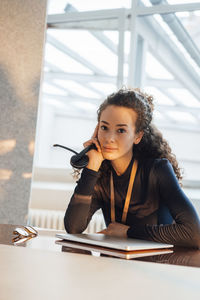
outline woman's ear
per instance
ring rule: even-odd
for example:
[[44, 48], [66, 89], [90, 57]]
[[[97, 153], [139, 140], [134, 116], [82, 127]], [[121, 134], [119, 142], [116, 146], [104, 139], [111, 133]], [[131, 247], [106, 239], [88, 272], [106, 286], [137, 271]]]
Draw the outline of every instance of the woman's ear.
[[134, 143], [135, 144], [139, 144], [143, 136], [144, 132], [142, 131], [140, 131], [137, 135], [136, 133], [136, 137]]

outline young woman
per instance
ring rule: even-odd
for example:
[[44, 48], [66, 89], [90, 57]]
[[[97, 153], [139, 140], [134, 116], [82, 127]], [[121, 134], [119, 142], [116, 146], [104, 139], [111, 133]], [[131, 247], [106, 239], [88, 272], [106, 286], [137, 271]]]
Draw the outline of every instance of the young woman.
[[182, 246], [200, 247], [200, 223], [196, 212], [191, 203], [181, 189], [180, 184], [181, 176], [177, 161], [168, 144], [159, 131], [152, 125], [153, 103], [153, 98], [135, 89], [122, 89], [107, 98], [101, 105], [98, 111], [98, 123], [91, 139], [84, 144], [85, 147], [93, 143], [96, 145], [97, 150], [91, 150], [87, 153], [89, 158], [89, 163], [83, 170], [65, 214], [64, 220], [66, 231], [70, 233], [80, 233], [84, 231], [96, 211], [101, 207], [107, 228], [101, 232], [109, 235], [149, 240]]

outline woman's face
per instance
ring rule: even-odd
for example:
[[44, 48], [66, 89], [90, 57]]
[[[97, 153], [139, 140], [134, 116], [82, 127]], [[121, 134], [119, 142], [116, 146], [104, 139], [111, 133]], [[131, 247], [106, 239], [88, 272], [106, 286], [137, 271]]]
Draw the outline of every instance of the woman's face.
[[135, 126], [137, 118], [137, 113], [130, 108], [114, 106], [115, 105], [109, 105], [101, 114], [99, 124], [98, 135], [98, 139], [101, 147], [102, 153], [104, 158], [110, 160], [115, 160], [121, 158], [128, 158], [132, 157], [132, 152], [133, 144], [138, 144], [141, 139], [143, 134], [141, 133], [135, 134], [136, 128]]

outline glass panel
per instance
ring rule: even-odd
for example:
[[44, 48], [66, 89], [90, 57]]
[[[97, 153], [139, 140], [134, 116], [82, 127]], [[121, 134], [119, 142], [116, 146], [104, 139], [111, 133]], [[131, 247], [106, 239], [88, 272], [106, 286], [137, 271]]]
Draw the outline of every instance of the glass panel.
[[83, 99], [85, 97], [92, 98], [98, 100], [100, 95], [93, 91], [86, 87], [81, 84], [71, 80], [67, 80], [55, 79], [54, 82], [58, 85], [66, 89], [67, 89], [70, 94], [70, 95], [74, 95], [74, 97], [78, 96], [81, 97], [82, 95]]
[[159, 91], [157, 88], [153, 87], [146, 86], [145, 88], [145, 92], [146, 92], [151, 95], [153, 95], [154, 99], [154, 104], [157, 105], [170, 105], [172, 106], [176, 104], [170, 99], [170, 98], [166, 96], [164, 92]]
[[116, 89], [116, 85], [112, 84], [103, 83], [97, 82], [91, 82], [90, 85], [94, 87], [97, 90], [105, 97], [110, 94], [114, 92]]
[[[119, 37], [118, 30], [101, 30], [97, 31], [93, 30], [62, 28], [58, 29], [49, 28], [47, 31], [47, 40], [45, 52], [45, 64], [44, 68], [45, 72], [44, 78], [42, 103], [40, 114], [40, 132], [38, 135], [38, 152], [41, 155], [36, 155], [35, 165], [39, 166], [58, 167], [63, 167], [63, 161], [65, 161], [65, 166], [70, 168], [70, 161], [71, 153], [67, 153], [65, 150], [52, 148], [52, 145], [56, 143], [65, 145], [77, 151], [81, 151], [83, 142], [90, 137], [95, 127], [97, 118], [97, 109], [106, 96], [116, 90], [118, 66], [118, 41]], [[95, 28], [98, 28], [98, 21], [95, 21]], [[93, 28], [88, 20], [89, 28]]]
[[200, 42], [199, 44], [200, 38], [200, 28], [199, 24], [200, 20], [200, 10], [192, 12], [182, 12], [184, 13], [179, 12], [175, 14], [176, 16], [190, 36], [192, 40], [195, 44], [196, 46], [199, 50], [200, 52]]
[[[61, 43], [66, 46], [67, 50], [66, 52], [67, 56], [70, 56], [70, 51], [72, 51], [71, 57], [74, 53], [78, 55], [76, 56], [81, 56], [81, 58], [86, 60], [85, 64], [87, 65], [87, 62], [91, 63], [103, 73], [107, 73], [110, 75], [115, 75], [116, 77], [117, 71], [117, 56], [111, 51], [99, 40], [95, 36], [91, 35], [96, 32], [92, 31], [91, 32], [84, 30], [69, 30], [71, 29], [66, 30], [62, 29], [62, 30], [48, 29], [48, 35], [52, 36]], [[118, 33], [113, 34], [118, 37]]]
[[[69, 69], [71, 73], [80, 73], [84, 74], [84, 73], [88, 74], [92, 74], [92, 71], [85, 67], [81, 64], [58, 49], [54, 46], [53, 46], [48, 43], [46, 43], [45, 52], [45, 61], [47, 64], [47, 66], [44, 67], [47, 67], [52, 71], [52, 69], [60, 69], [60, 71], [69, 71]], [[49, 65], [50, 63], [51, 67], [48, 67], [48, 63]]]
[[170, 72], [156, 59], [153, 55], [148, 52], [146, 55], [146, 66], [145, 70], [148, 76], [152, 78], [163, 79], [172, 79], [174, 78]]
[[77, 0], [72, 0], [68, 2], [69, 1], [63, 0], [56, 1], [54, 0], [49, 0], [48, 10], [48, 14], [53, 14], [64, 13], [64, 11], [67, 5], [73, 6], [76, 10], [81, 11], [101, 10], [108, 9], [122, 8], [123, 7], [130, 8], [131, 6], [131, 0], [108, 0], [110, 1], [104, 0], [99, 1], [89, 0], [83, 0], [85, 1]]
[[166, 1], [170, 4], [186, 4], [195, 3], [199, 3], [199, 0], [168, 0]]
[[[199, 127], [198, 117], [200, 105], [199, 97], [200, 89], [200, 51], [199, 47], [200, 32], [198, 24], [199, 18], [195, 12], [190, 13], [182, 13], [163, 15], [156, 15], [145, 17], [140, 17], [139, 22], [138, 30], [148, 44], [146, 53], [144, 53], [145, 71], [144, 90], [154, 96], [155, 100], [155, 110], [162, 114], [163, 120], [159, 114], [154, 117], [155, 123], [171, 125], [171, 122], [181, 126], [186, 123], [195, 129]], [[145, 35], [145, 30], [148, 34]]]
[[151, 2], [149, 1], [151, 0], [141, 0], [142, 3], [146, 6], [152, 6]]
[[66, 91], [65, 93], [63, 90], [56, 87], [52, 85], [47, 83], [48, 82], [44, 82], [42, 88], [42, 92], [46, 94], [62, 95], [66, 95]]
[[[117, 89], [118, 55], [118, 43], [119, 35], [118, 30], [113, 30], [113, 25], [109, 28], [110, 24], [100, 20], [90, 24], [91, 20], [85, 23], [77, 22], [80, 29], [82, 25], [87, 26], [92, 30], [76, 29], [68, 23], [65, 28], [55, 29], [49, 27], [45, 55], [45, 82], [43, 86], [43, 98], [41, 107], [41, 118], [43, 122], [39, 136], [41, 143], [49, 154], [45, 156], [46, 164], [60, 165], [66, 153], [63, 153], [62, 160], [54, 149], [49, 150], [53, 142], [62, 143], [80, 150], [85, 137], [78, 129], [71, 133], [72, 128], [78, 128], [84, 125], [88, 134], [96, 123], [96, 111], [100, 103], [111, 93]], [[198, 86], [195, 82], [200, 81], [200, 69], [194, 58], [188, 51], [181, 40], [164, 19], [164, 16], [155, 15], [146, 17], [139, 17], [138, 33], [144, 40], [144, 56], [141, 61], [142, 75], [144, 79], [143, 87], [146, 92], [153, 95], [155, 99], [155, 112], [154, 121], [160, 124], [167, 124], [176, 123], [182, 125], [187, 122], [195, 127], [199, 126], [197, 123], [198, 111], [200, 104], [198, 97]], [[131, 8], [131, 1], [103, 1], [99, 2], [93, 1], [74, 1], [69, 3], [80, 11], [124, 7]], [[199, 40], [197, 21], [199, 17], [197, 12], [191, 13], [180, 13], [174, 14], [190, 34], [197, 45]], [[128, 75], [130, 42], [130, 31], [125, 31], [124, 68], [124, 83], [126, 84]], [[55, 7], [61, 14], [69, 2], [63, 1], [50, 1], [49, 10], [56, 14]], [[144, 5], [151, 5], [150, 1], [143, 0]], [[191, 108], [191, 113], [185, 111], [186, 107]], [[194, 108], [198, 110], [193, 116]], [[177, 109], [178, 105], [180, 109], [180, 115]], [[91, 121], [90, 127], [86, 124]], [[46, 137], [48, 127], [48, 140]], [[188, 69], [192, 76], [188, 75]], [[105, 23], [108, 28], [104, 28]]]
[[177, 122], [180, 122], [184, 124], [186, 123], [190, 123], [197, 124], [197, 122], [196, 118], [191, 115], [190, 113], [177, 111], [168, 111], [167, 114], [173, 119]]
[[[190, 0], [192, 1], [188, 0], [165, 0], [163, 4], [162, 1], [163, 0], [158, 1], [160, 0], [158, 0], [156, 5], [155, 3], [154, 6], [162, 4], [165, 5], [171, 5], [180, 4], [184, 4], [199, 3], [199, 0]], [[141, 0], [142, 3], [146, 6], [153, 6], [151, 2], [151, 0]]]
[[154, 113], [154, 119], [153, 120], [156, 124], [157, 122], [161, 122], [165, 121], [166, 118], [163, 116], [163, 114], [156, 110]]
[[175, 96], [180, 103], [186, 106], [191, 107], [195, 107], [200, 108], [200, 101], [199, 101], [187, 90], [183, 88], [181, 89], [169, 88], [168, 90]]

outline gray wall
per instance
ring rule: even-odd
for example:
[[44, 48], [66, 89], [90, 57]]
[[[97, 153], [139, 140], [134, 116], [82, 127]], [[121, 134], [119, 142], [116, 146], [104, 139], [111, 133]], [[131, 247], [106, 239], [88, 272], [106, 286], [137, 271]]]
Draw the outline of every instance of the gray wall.
[[1, 0], [0, 3], [0, 223], [26, 224], [30, 194], [30, 189], [36, 124], [39, 93], [41, 76], [46, 18], [46, 0]]

